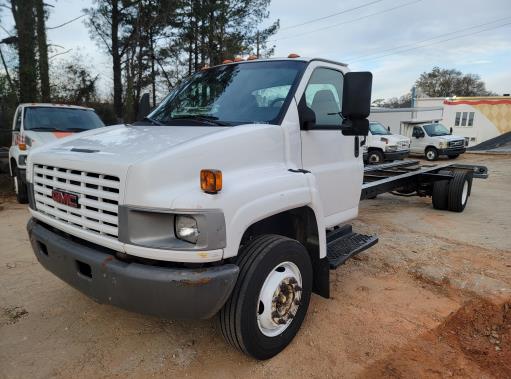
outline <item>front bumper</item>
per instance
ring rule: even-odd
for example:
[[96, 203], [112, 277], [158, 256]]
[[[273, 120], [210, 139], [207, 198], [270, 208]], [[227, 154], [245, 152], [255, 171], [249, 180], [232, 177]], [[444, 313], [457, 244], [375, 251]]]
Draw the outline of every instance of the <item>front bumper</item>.
[[384, 152], [384, 156], [385, 160], [400, 160], [405, 158], [408, 157], [409, 153], [409, 150], [403, 150], [399, 151], [389, 152]]
[[466, 148], [464, 147], [451, 147], [443, 149], [438, 149], [439, 156], [440, 155], [449, 155], [462, 154], [466, 152]]
[[100, 303], [114, 305], [127, 310], [172, 319], [203, 319], [210, 318], [218, 312], [229, 296], [235, 284], [239, 270], [237, 265], [227, 264], [205, 268], [171, 268], [138, 263], [127, 263], [118, 259], [106, 249], [78, 242], [74, 239], [65, 237], [31, 218], [27, 226], [33, 250], [40, 263], [48, 270], [67, 283]]

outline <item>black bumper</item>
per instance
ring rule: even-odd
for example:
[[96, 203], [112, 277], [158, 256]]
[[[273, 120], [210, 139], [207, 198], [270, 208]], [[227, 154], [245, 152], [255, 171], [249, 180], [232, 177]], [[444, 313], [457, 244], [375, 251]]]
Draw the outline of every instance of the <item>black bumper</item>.
[[438, 149], [439, 156], [440, 155], [451, 155], [462, 154], [466, 152], [466, 148], [464, 147], [449, 147], [451, 148], [442, 149]]
[[409, 150], [405, 150], [405, 151], [385, 152], [384, 153], [384, 159], [389, 161], [396, 160], [400, 160], [405, 158], [408, 157], [409, 153]]
[[231, 293], [237, 278], [239, 270], [238, 266], [231, 264], [199, 269], [161, 267], [137, 263], [127, 263], [117, 259], [111, 254], [64, 237], [32, 219], [27, 226], [33, 250], [40, 263], [48, 270], [67, 283], [100, 303], [109, 304], [131, 311], [172, 319], [203, 319], [212, 317], [219, 311]]

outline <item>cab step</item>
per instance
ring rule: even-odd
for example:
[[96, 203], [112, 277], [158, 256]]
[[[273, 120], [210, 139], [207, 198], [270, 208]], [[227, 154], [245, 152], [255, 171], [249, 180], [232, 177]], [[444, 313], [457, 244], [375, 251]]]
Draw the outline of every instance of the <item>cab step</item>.
[[329, 263], [330, 269], [335, 269], [346, 262], [346, 260], [376, 244], [379, 241], [377, 237], [357, 233], [353, 232], [351, 225], [345, 225], [327, 233], [327, 256]]

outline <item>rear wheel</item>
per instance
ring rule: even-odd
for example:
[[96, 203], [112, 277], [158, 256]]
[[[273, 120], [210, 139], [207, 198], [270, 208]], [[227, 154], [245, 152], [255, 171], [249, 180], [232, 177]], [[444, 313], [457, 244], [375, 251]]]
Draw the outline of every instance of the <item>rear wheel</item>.
[[455, 212], [461, 212], [464, 210], [467, 203], [470, 192], [470, 176], [464, 171], [455, 171], [453, 174], [453, 179], [450, 181], [448, 195], [448, 210]]
[[379, 164], [383, 163], [384, 159], [383, 153], [379, 150], [370, 150], [368, 153], [367, 162], [370, 164]]
[[[442, 210], [446, 210], [448, 207], [448, 199], [449, 185], [450, 179], [442, 180], [433, 183], [432, 200], [433, 206], [435, 209]], [[451, 172], [446, 170], [437, 172], [440, 174], [451, 174]]]
[[239, 256], [238, 261], [240, 272], [233, 292], [219, 314], [219, 320], [222, 333], [227, 342], [236, 348], [257, 359], [268, 359], [282, 351], [292, 340], [300, 328], [308, 308], [312, 287], [312, 268], [309, 256], [305, 248], [297, 241], [282, 236], [266, 235], [257, 238], [248, 245]]
[[16, 166], [14, 169], [14, 174], [15, 176], [13, 177], [14, 183], [14, 189], [16, 194], [16, 198], [19, 204], [24, 204], [28, 203], [28, 193], [26, 185], [25, 180], [22, 179], [19, 169]]
[[432, 147], [428, 147], [425, 151], [425, 156], [428, 161], [434, 161], [438, 159], [438, 152], [436, 148]]

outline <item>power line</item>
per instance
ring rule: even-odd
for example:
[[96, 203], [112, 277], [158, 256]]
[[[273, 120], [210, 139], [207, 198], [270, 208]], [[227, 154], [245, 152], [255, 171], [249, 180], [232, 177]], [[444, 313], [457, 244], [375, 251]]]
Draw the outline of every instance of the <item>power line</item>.
[[45, 29], [49, 30], [56, 29], [62, 27], [71, 23], [85, 16], [85, 14], [83, 14], [70, 20], [59, 25], [51, 27], [48, 27]]
[[411, 1], [397, 6], [385, 9], [381, 11], [370, 14], [354, 19], [334, 24], [324, 27], [312, 30], [286, 37], [273, 39], [269, 42], [274, 42], [279, 41], [296, 38], [305, 35], [334, 28], [339, 26], [355, 22], [374, 16], [383, 14], [398, 9], [421, 2], [423, 0], [417, 0]]
[[290, 29], [305, 25], [330, 18], [343, 14], [351, 12], [355, 10], [361, 9], [368, 6], [384, 1], [385, 0], [375, 0], [370, 2], [369, 2], [355, 7], [346, 9], [338, 12], [321, 17], [314, 19], [309, 20], [302, 23], [296, 24], [286, 27], [280, 29], [281, 31]]
[[433, 40], [447, 36], [449, 36], [455, 33], [463, 32], [469, 30], [479, 28], [488, 25], [507, 20], [511, 17], [509, 16], [503, 18], [497, 19], [493, 21], [468, 27], [445, 33], [436, 36], [406, 44], [382, 50], [374, 50], [370, 53], [352, 57], [344, 58], [350, 61], [358, 60], [375, 55], [378, 55], [385, 52], [389, 51], [398, 50], [404, 48]]
[[373, 58], [362, 58], [354, 60], [351, 60], [351, 62], [354, 61], [379, 59], [384, 57], [393, 55], [398, 54], [409, 51], [422, 48], [449, 41], [462, 38], [473, 35], [479, 34], [488, 31], [511, 25], [511, 22], [489, 28], [470, 33], [468, 33], [454, 37], [434, 42], [426, 45], [418, 46], [403, 50], [382, 55], [377, 56]]

